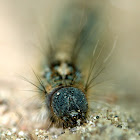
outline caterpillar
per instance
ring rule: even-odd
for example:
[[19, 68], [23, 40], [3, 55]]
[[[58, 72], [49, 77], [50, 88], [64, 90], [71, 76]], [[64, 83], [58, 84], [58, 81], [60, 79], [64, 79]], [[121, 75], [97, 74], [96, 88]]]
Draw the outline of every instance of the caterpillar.
[[[114, 44], [109, 54], [105, 57], [103, 62], [101, 64], [97, 62], [102, 58], [103, 52], [105, 45], [97, 40], [98, 36], [96, 32], [97, 25], [96, 21], [95, 23], [97, 14], [88, 7], [83, 10], [83, 6], [79, 5], [74, 7], [70, 6], [65, 13], [68, 15], [63, 15], [63, 18], [60, 22], [56, 35], [52, 41], [48, 38], [48, 45], [43, 53], [45, 54], [45, 63], [43, 67], [43, 72], [41, 76], [37, 75], [33, 69], [33, 72], [39, 84], [35, 84], [26, 79], [23, 79], [30, 83], [38, 89], [39, 96], [40, 96], [43, 103], [42, 106], [43, 110], [40, 115], [42, 119], [51, 121], [49, 127], [53, 124], [57, 127], [66, 128], [72, 128], [79, 125], [86, 123], [86, 119], [88, 115], [89, 109], [89, 100], [91, 92], [90, 91], [94, 86], [99, 84], [104, 81], [99, 81], [95, 83], [95, 81], [106, 67], [108, 60], [112, 54], [115, 47], [116, 41]], [[72, 8], [74, 12], [70, 13]], [[86, 67], [82, 67], [86, 65]]]

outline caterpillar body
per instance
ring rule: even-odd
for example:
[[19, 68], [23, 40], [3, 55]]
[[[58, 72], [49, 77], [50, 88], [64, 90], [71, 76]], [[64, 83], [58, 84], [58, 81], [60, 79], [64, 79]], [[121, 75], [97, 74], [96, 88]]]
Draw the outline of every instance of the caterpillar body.
[[[75, 10], [74, 12], [67, 17], [63, 19], [59, 27], [57, 36], [57, 40], [55, 40], [55, 43], [51, 43], [51, 41], [48, 41], [47, 54], [45, 51], [45, 58], [47, 62], [44, 67], [43, 73], [41, 77], [35, 74], [37, 79], [39, 83], [39, 86], [35, 86], [40, 90], [40, 94], [43, 98], [43, 106], [45, 110], [44, 114], [42, 115], [45, 119], [49, 118], [50, 122], [54, 125], [58, 127], [66, 128], [70, 127], [71, 128], [76, 126], [81, 125], [86, 122], [87, 115], [89, 110], [89, 103], [88, 99], [89, 93], [89, 89], [94, 86], [94, 81], [101, 73], [104, 69], [107, 60], [111, 54], [109, 54], [104, 60], [104, 64], [103, 62], [100, 66], [97, 62], [100, 58], [103, 52], [103, 48], [104, 46], [99, 49], [102, 44], [97, 41], [95, 42], [99, 35], [94, 36], [93, 34], [96, 33], [94, 29], [98, 26], [95, 25], [96, 14], [88, 7], [85, 7], [86, 11], [83, 19], [83, 14], [81, 11], [84, 8], [79, 7], [74, 9], [70, 7], [66, 10]], [[90, 68], [89, 66], [84, 67], [85, 71], [83, 71], [82, 67], [83, 63], [86, 63], [90, 64]], [[97, 69], [93, 72], [95, 65], [97, 65]], [[83, 54], [85, 59], [86, 58], [85, 62], [83, 61]], [[76, 9], [80, 9], [80, 12]], [[74, 13], [76, 15], [73, 17]], [[59, 34], [61, 30], [61, 35]], [[88, 55], [91, 54], [91, 57]], [[66, 12], [67, 14], [70, 12]], [[89, 50], [88, 52], [85, 50]], [[82, 57], [80, 57], [81, 53]]]
[[51, 84], [52, 91], [51, 89], [49, 93], [49, 94], [46, 95], [46, 100], [47, 106], [46, 106], [49, 111], [51, 121], [53, 122], [57, 122], [60, 126], [67, 127], [72, 127], [76, 126], [78, 122], [81, 124], [84, 122], [87, 114], [88, 107], [88, 103], [86, 97], [85, 90], [80, 88], [80, 86], [79, 81], [82, 80], [78, 77], [80, 77], [80, 73], [73, 63], [67, 62], [58, 61], [51, 64], [51, 69], [50, 71], [48, 67], [48, 71], [44, 73], [44, 78], [46, 78], [50, 85], [49, 84], [46, 88], [48, 92]]

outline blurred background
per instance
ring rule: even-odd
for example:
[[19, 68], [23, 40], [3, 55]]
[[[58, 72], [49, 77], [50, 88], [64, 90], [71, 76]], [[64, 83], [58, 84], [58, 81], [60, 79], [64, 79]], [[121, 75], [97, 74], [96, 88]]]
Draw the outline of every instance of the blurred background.
[[[32, 96], [21, 92], [22, 91], [15, 92], [15, 89], [25, 89], [27, 85], [21, 80], [16, 77], [16, 73], [30, 77], [31, 73], [29, 71], [31, 65], [34, 68], [38, 67], [41, 60], [42, 56], [38, 48], [45, 39], [46, 30], [51, 35], [55, 29], [55, 26], [59, 20], [61, 14], [66, 7], [71, 1], [65, 0], [57, 0], [53, 1], [49, 0], [30, 0], [26, 1], [16, 0], [0, 0], [0, 97], [6, 98], [5, 96], [14, 98], [13, 100], [20, 97], [27, 96]], [[107, 33], [108, 39], [112, 37], [112, 34], [116, 34], [118, 37], [117, 46], [116, 44], [117, 51], [115, 57], [111, 74], [114, 81], [117, 81], [115, 85], [114, 84], [115, 93], [118, 99], [116, 104], [118, 104], [123, 107], [130, 110], [135, 110], [140, 113], [139, 109], [140, 105], [140, 71], [140, 29], [140, 7], [139, 9], [140, 1], [138, 0], [109, 0], [105, 1], [93, 0], [93, 2], [89, 1], [94, 8], [98, 9], [99, 13], [101, 12], [104, 20], [107, 24], [107, 26], [112, 33]], [[21, 101], [16, 101], [17, 103]]]

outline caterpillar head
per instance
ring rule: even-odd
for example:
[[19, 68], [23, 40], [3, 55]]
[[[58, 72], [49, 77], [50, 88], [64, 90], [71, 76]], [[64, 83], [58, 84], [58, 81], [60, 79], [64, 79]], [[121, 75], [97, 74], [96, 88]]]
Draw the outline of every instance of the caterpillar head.
[[85, 121], [88, 108], [88, 104], [84, 93], [80, 90], [78, 88], [72, 87], [63, 87], [58, 90], [53, 94], [51, 102], [51, 107], [54, 114], [58, 119], [62, 120], [64, 128], [65, 127], [74, 127], [81, 124]]

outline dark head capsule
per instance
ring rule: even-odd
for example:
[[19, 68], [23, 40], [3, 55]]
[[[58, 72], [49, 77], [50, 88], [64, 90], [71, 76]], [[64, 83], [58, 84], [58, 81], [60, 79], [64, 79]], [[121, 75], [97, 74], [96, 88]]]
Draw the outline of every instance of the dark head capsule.
[[71, 87], [64, 87], [58, 90], [53, 94], [52, 99], [51, 106], [54, 113], [56, 117], [62, 120], [63, 122], [64, 127], [72, 127], [76, 126], [80, 122], [81, 125], [84, 121], [85, 122], [86, 115], [88, 108], [88, 104], [85, 95], [82, 91], [77, 88]]

